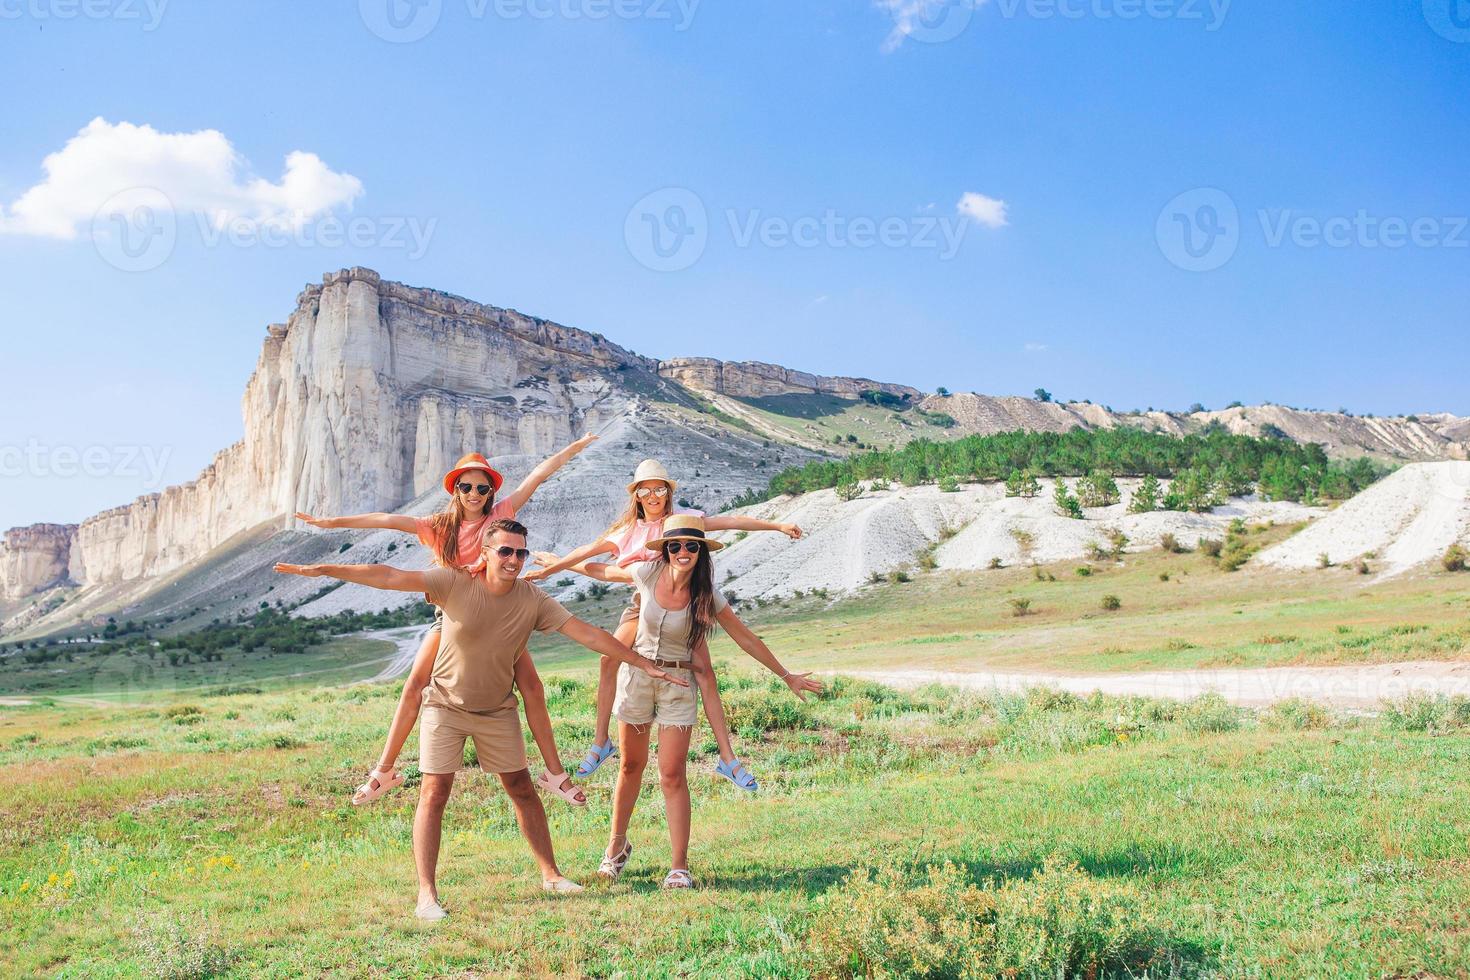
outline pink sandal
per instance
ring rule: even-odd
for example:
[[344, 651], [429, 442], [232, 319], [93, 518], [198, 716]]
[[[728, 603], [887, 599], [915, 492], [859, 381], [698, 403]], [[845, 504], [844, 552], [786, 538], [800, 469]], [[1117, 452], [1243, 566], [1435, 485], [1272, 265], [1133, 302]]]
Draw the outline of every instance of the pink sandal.
[[403, 785], [405, 781], [403, 775], [395, 770], [390, 773], [375, 769], [369, 773], [368, 780], [356, 789], [351, 799], [353, 806], [359, 806], [374, 802], [390, 791]]
[[548, 772], [543, 772], [536, 780], [536, 784], [541, 790], [558, 797], [573, 806], [587, 806], [587, 801], [581, 789], [572, 784], [570, 776], [563, 774], [559, 782]]

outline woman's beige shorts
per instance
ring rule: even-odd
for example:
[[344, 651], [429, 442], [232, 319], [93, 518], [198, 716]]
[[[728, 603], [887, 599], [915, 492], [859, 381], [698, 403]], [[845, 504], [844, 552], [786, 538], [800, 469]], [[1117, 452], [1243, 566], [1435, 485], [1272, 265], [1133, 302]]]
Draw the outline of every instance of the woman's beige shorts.
[[419, 768], [422, 773], [437, 774], [454, 773], [463, 768], [464, 745], [467, 738], [473, 739], [480, 767], [487, 772], [499, 774], [524, 770], [528, 766], [518, 705], [489, 713], [478, 713], [426, 703], [421, 711]]
[[692, 727], [696, 723], [699, 697], [692, 670], [684, 669], [669, 669], [672, 674], [689, 679], [691, 687], [683, 688], [662, 680], [656, 680], [627, 664], [622, 664], [619, 669], [617, 689], [613, 712], [619, 721], [633, 725], [656, 724], [681, 727]]

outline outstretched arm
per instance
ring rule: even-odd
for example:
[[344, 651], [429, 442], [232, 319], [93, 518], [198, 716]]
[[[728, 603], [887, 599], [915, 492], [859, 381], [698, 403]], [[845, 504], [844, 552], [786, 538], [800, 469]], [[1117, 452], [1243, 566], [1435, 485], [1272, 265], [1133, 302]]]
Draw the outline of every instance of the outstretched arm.
[[584, 562], [574, 569], [589, 577], [605, 582], [627, 584], [632, 584], [634, 580], [631, 569], [611, 564], [603, 563]]
[[[528, 573], [523, 577], [532, 582], [543, 580], [552, 575], [571, 568], [597, 555], [615, 553], [616, 549], [611, 541], [601, 540], [577, 548], [562, 559], [556, 559], [552, 553], [538, 552], [533, 556], [537, 564], [545, 565]], [[544, 559], [553, 559], [548, 565]]]
[[518, 511], [528, 503], [531, 497], [543, 482], [554, 474], [569, 461], [598, 438], [596, 435], [587, 434], [538, 464], [507, 498], [513, 508]]
[[772, 522], [745, 516], [732, 515], [724, 517], [717, 516], [705, 519], [705, 529], [710, 532], [726, 530], [751, 531], [779, 531], [794, 539], [801, 539], [803, 532], [797, 524]]
[[303, 512], [296, 512], [295, 517], [312, 526], [324, 529], [388, 529], [413, 534], [418, 533], [415, 519], [407, 515], [384, 513], [374, 513], [348, 516], [319, 518]]
[[583, 646], [597, 653], [630, 665], [655, 679], [667, 681], [681, 687], [689, 687], [688, 681], [671, 676], [655, 666], [652, 661], [637, 654], [606, 631], [591, 625], [573, 616], [558, 631]]
[[820, 693], [824, 688], [821, 682], [810, 678], [810, 672], [794, 673], [785, 669], [771, 652], [765, 643], [744, 624], [730, 607], [726, 606], [715, 618], [726, 632], [746, 653], [779, 676], [800, 699], [804, 701], [806, 692]]
[[299, 575], [305, 577], [330, 577], [383, 590], [410, 592], [424, 592], [428, 588], [425, 572], [400, 569], [388, 565], [362, 564], [335, 565], [329, 564], [299, 565], [278, 562], [273, 568], [278, 573]]

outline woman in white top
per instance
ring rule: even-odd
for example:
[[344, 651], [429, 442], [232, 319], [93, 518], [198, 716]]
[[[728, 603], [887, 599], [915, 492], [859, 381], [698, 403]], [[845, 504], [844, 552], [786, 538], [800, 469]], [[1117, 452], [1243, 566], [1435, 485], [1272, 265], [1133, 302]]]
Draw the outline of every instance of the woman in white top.
[[[704, 517], [700, 511], [675, 506], [674, 493], [677, 485], [660, 462], [650, 459], [641, 461], [628, 488], [628, 509], [598, 540], [575, 550], [562, 559], [551, 553], [534, 553], [535, 562], [543, 567], [524, 576], [530, 581], [541, 581], [565, 569], [584, 572], [586, 562], [607, 554], [611, 564], [624, 567], [660, 557], [647, 543], [663, 534], [665, 518], [680, 514]], [[701, 642], [694, 647], [696, 680], [721, 760], [714, 771], [744, 791], [756, 791], [758, 782], [735, 754], [707, 647]], [[611, 716], [619, 662], [604, 657], [600, 665], [594, 739], [576, 773], [586, 779], [617, 751], [611, 735]], [[798, 540], [803, 533], [796, 524], [772, 522], [746, 516], [726, 515], [705, 518], [705, 531], [778, 531]], [[633, 644], [638, 598], [636, 592], [633, 603], [623, 612], [614, 635], [624, 644]]]
[[[626, 567], [600, 563], [586, 564], [584, 573], [603, 581], [633, 584], [641, 597], [634, 650], [664, 671], [690, 671], [696, 648], [700, 648], [716, 621], [748, 655], [778, 675], [800, 699], [824, 687], [807, 673], [793, 673], [784, 668], [765, 644], [745, 626], [713, 584], [711, 552], [722, 547], [720, 542], [705, 539], [705, 520], [692, 514], [667, 517], [662, 536], [646, 543], [660, 558]], [[697, 687], [681, 687], [620, 666], [613, 712], [618, 721], [620, 766], [614, 794], [611, 834], [599, 872], [610, 880], [619, 877], [633, 850], [625, 835], [640, 791], [653, 724], [658, 724], [658, 764], [672, 848], [671, 869], [664, 881], [664, 888], [688, 888], [694, 883], [687, 866], [691, 811], [686, 769], [691, 733], [697, 718]]]

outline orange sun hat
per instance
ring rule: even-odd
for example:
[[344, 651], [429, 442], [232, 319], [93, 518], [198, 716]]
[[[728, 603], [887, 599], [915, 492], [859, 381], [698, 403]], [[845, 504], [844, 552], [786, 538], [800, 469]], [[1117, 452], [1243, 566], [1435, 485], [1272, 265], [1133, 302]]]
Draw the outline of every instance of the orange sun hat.
[[492, 486], [492, 492], [497, 493], [503, 484], [503, 476], [491, 466], [485, 456], [479, 453], [469, 453], [460, 458], [455, 467], [448, 472], [444, 479], [444, 489], [452, 495], [455, 491], [455, 483], [463, 473], [474, 470], [483, 470], [489, 474]]

